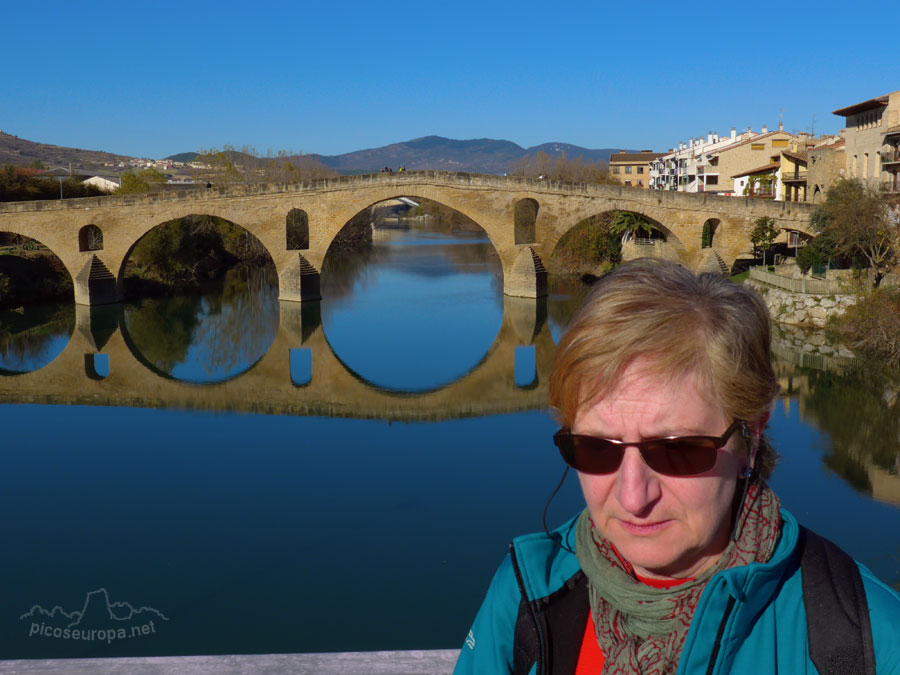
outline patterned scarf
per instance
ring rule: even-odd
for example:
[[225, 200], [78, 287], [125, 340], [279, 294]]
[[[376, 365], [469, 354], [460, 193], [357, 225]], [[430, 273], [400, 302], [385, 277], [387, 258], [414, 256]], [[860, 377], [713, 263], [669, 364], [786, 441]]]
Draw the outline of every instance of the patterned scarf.
[[769, 560], [776, 545], [781, 523], [778, 499], [765, 483], [753, 483], [748, 488], [739, 519], [735, 539], [729, 543], [716, 565], [693, 580], [671, 588], [657, 589], [637, 581], [630, 564], [622, 560], [613, 545], [596, 530], [586, 509], [579, 518], [576, 531], [576, 552], [579, 562], [589, 581], [590, 601], [598, 643], [605, 657], [603, 675], [633, 674], [660, 675], [675, 673], [691, 620], [701, 594], [708, 580], [720, 570]]

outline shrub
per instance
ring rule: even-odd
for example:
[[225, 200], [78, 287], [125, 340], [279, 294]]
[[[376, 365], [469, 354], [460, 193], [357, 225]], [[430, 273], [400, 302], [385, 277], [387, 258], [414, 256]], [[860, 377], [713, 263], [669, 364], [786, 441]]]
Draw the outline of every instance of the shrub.
[[900, 364], [900, 289], [890, 288], [877, 288], [860, 297], [856, 304], [848, 308], [846, 312], [832, 321], [832, 327], [850, 348], [886, 360], [893, 366]]

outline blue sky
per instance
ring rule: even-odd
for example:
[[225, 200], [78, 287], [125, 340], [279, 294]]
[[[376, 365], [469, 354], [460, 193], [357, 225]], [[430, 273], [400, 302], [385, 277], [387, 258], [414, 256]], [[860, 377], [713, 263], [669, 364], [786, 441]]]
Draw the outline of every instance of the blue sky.
[[815, 117], [815, 132], [837, 132], [842, 122], [830, 111], [900, 88], [896, 1], [872, 0], [851, 5], [825, 0], [784, 5], [732, 3], [734, 10], [715, 3], [630, 2], [617, 7], [598, 2], [326, 2], [191, 2], [117, 3], [107, 6], [49, 0], [38, 3], [10, 2], [4, 7], [0, 96], [0, 129], [30, 140], [149, 157], [226, 145], [337, 154], [433, 134], [461, 139], [486, 137], [511, 140], [525, 147], [555, 140], [592, 148], [615, 147], [666, 149], [682, 140], [715, 131], [777, 125], [781, 113], [786, 130], [809, 130]]

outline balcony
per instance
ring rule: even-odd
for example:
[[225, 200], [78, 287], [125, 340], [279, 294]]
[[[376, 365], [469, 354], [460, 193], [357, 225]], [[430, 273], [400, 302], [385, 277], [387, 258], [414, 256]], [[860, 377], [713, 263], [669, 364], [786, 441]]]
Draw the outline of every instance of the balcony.
[[808, 171], [794, 171], [792, 172], [783, 173], [781, 177], [782, 182], [807, 182]]
[[881, 157], [882, 165], [896, 163], [900, 163], [900, 148], [895, 148], [889, 151], [881, 151]]

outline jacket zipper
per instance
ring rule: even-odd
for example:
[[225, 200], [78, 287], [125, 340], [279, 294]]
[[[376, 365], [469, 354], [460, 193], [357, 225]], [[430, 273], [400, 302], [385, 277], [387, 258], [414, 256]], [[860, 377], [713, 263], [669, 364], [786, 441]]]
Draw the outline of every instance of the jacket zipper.
[[705, 675], [712, 675], [719, 652], [727, 621], [734, 606], [736, 601], [733, 596], [729, 596], [723, 617], [719, 626], [707, 670]]

